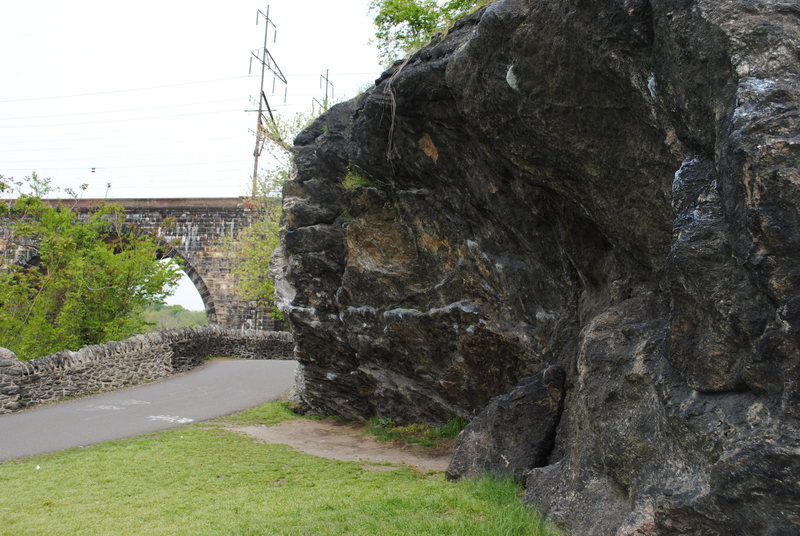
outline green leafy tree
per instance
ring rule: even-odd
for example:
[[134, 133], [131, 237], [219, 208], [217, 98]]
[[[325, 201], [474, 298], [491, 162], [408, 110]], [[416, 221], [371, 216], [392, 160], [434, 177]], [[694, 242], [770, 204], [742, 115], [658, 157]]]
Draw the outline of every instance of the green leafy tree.
[[[148, 237], [139, 235], [124, 226], [124, 213], [122, 207], [111, 205], [103, 206], [83, 220], [66, 205], [54, 206], [31, 193], [21, 195], [12, 203], [0, 203], [2, 224], [0, 270], [0, 346], [9, 348], [24, 360], [66, 349], [75, 350], [84, 345], [122, 339], [144, 330], [143, 310], [149, 304], [163, 301], [181, 277], [180, 267], [174, 262], [158, 263], [159, 245]], [[28, 182], [33, 186], [46, 184], [34, 174]], [[43, 194], [49, 190], [36, 186], [32, 191]]]
[[239, 232], [236, 238], [228, 243], [228, 248], [234, 259], [233, 272], [236, 277], [236, 292], [244, 300], [255, 302], [261, 307], [270, 311], [275, 319], [282, 320], [280, 312], [274, 305], [274, 283], [269, 272], [269, 262], [279, 243], [279, 235], [281, 212], [281, 204], [280, 197], [283, 184], [288, 177], [292, 168], [291, 143], [294, 138], [311, 120], [309, 114], [300, 113], [288, 118], [277, 116], [274, 122], [268, 122], [264, 131], [266, 142], [265, 147], [272, 165], [257, 178], [255, 194], [253, 200], [260, 212], [260, 216], [253, 224]]
[[371, 0], [369, 11], [374, 15], [375, 33], [380, 58], [388, 64], [420, 48], [430, 41], [434, 34], [445, 30], [458, 18], [487, 3], [487, 0]]
[[280, 188], [287, 175], [286, 170], [277, 170], [266, 176], [259, 177], [258, 194], [254, 199], [260, 209], [260, 216], [254, 223], [240, 231], [235, 240], [228, 245], [235, 252], [233, 272], [236, 277], [236, 292], [242, 299], [257, 303], [260, 307], [271, 311], [273, 317], [278, 320], [282, 318], [279, 311], [274, 306], [274, 283], [269, 272], [269, 263], [273, 253], [279, 244], [279, 237], [281, 206], [280, 199], [275, 196], [280, 196]]

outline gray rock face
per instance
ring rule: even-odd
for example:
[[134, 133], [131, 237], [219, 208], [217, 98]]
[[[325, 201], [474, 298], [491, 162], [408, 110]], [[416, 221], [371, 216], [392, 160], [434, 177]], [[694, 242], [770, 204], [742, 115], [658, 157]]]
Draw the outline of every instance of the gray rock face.
[[[297, 176], [284, 187], [284, 247], [277, 262], [279, 298], [292, 326], [302, 368], [297, 393], [309, 410], [363, 419], [377, 414], [401, 421], [441, 422], [454, 415], [475, 416], [476, 441], [463, 440], [460, 474], [471, 474], [496, 452], [514, 451], [510, 474], [525, 476], [527, 499], [581, 535], [800, 534], [800, 214], [800, 10], [795, 0], [559, 0], [547, 1], [499, 0], [459, 22], [447, 35], [391, 69], [359, 99], [335, 107], [296, 139]], [[561, 418], [514, 404], [514, 422], [535, 434], [553, 424], [552, 444], [532, 460], [510, 440], [516, 429], [497, 410], [513, 403], [506, 394], [532, 388], [544, 402], [542, 387], [518, 383], [556, 366], [565, 372]]]
[[509, 393], [493, 399], [484, 411], [468, 424], [457, 439], [452, 459], [446, 474], [451, 479], [475, 477], [485, 474], [510, 475], [521, 481], [531, 469], [545, 465], [554, 445], [555, 431], [561, 415], [564, 392], [564, 371], [557, 367], [549, 367], [541, 375], [525, 379]]

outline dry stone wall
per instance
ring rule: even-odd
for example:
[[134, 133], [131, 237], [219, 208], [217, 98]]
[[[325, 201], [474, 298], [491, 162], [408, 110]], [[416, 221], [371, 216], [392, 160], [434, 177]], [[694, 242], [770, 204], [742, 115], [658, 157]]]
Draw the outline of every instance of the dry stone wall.
[[122, 341], [84, 347], [77, 351], [65, 351], [21, 363], [12, 355], [0, 355], [0, 415], [34, 405], [64, 398], [85, 395], [153, 380], [189, 370], [200, 364], [208, 357], [233, 357], [249, 359], [292, 359], [294, 343], [290, 333], [226, 329], [214, 326], [185, 328], [135, 336]]

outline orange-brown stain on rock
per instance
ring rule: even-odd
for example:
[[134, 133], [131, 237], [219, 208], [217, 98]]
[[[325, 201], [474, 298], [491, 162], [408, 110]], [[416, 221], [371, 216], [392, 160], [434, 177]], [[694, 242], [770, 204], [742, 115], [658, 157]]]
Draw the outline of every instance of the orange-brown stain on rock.
[[435, 162], [437, 162], [439, 157], [438, 151], [430, 136], [426, 133], [419, 139], [418, 143], [418, 147], [428, 156]]
[[374, 272], [386, 274], [403, 274], [412, 273], [417, 260], [417, 256], [413, 238], [406, 227], [398, 226], [396, 222], [383, 214], [354, 220], [347, 228], [346, 241], [348, 249], [348, 265], [363, 272]]

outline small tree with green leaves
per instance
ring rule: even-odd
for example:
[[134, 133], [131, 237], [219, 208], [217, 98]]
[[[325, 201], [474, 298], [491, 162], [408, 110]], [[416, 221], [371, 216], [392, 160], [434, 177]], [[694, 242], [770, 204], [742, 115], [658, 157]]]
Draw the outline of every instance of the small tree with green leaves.
[[[163, 301], [180, 278], [180, 267], [174, 262], [158, 262], [159, 245], [149, 237], [139, 235], [125, 226], [123, 208], [106, 204], [82, 220], [67, 204], [53, 205], [30, 193], [24, 193], [12, 202], [0, 203], [3, 245], [0, 260], [0, 346], [11, 349], [24, 360], [66, 349], [75, 350], [82, 346], [123, 339], [144, 330], [143, 310], [147, 305]], [[37, 194], [48, 194], [50, 184], [34, 174], [27, 181]]]
[[235, 292], [243, 299], [257, 303], [261, 308], [269, 311], [274, 319], [282, 320], [280, 313], [274, 306], [274, 283], [269, 271], [269, 263], [273, 253], [279, 244], [279, 235], [281, 208], [280, 199], [275, 197], [280, 195], [280, 189], [288, 174], [287, 170], [279, 170], [258, 178], [258, 194], [254, 199], [260, 209], [260, 215], [255, 222], [240, 231], [235, 239], [228, 244], [228, 249], [232, 252], [235, 259], [233, 270], [236, 280]]
[[274, 122], [268, 122], [265, 131], [266, 149], [272, 164], [268, 170], [257, 177], [253, 199], [260, 211], [260, 216], [253, 224], [244, 229], [227, 245], [234, 261], [233, 272], [237, 281], [235, 291], [244, 300], [255, 302], [262, 308], [270, 311], [275, 320], [282, 320], [282, 315], [274, 305], [274, 282], [269, 272], [269, 262], [279, 243], [279, 236], [281, 209], [280, 197], [283, 185], [289, 175], [292, 166], [291, 151], [291, 143], [294, 138], [309, 122], [311, 118], [308, 114], [300, 113], [290, 118], [277, 115]]

